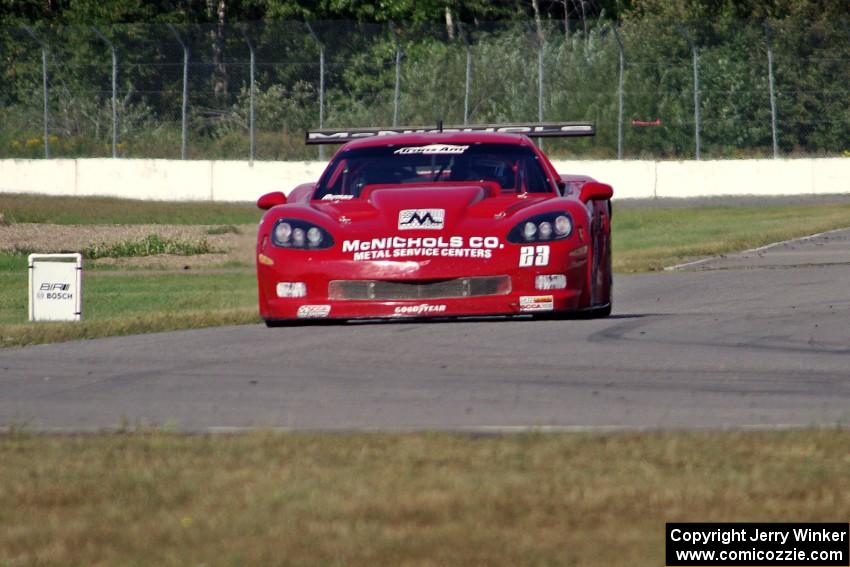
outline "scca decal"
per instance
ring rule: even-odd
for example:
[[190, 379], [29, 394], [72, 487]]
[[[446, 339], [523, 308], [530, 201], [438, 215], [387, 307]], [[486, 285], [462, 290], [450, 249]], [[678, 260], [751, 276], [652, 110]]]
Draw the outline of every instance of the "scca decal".
[[554, 298], [551, 294], [544, 296], [521, 296], [519, 304], [520, 311], [526, 312], [547, 311], [552, 311], [554, 308]]
[[298, 308], [297, 315], [298, 318], [324, 318], [328, 317], [331, 309], [331, 305], [303, 305]]

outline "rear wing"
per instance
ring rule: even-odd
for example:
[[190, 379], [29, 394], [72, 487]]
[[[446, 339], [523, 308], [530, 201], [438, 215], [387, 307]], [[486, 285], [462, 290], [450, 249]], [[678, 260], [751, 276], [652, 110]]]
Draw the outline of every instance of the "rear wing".
[[305, 144], [341, 144], [358, 139], [379, 136], [401, 134], [421, 134], [451, 132], [475, 132], [512, 133], [523, 134], [530, 137], [582, 137], [595, 135], [595, 124], [588, 122], [566, 122], [562, 123], [526, 123], [491, 125], [481, 125], [443, 126], [439, 123], [436, 128], [422, 127], [355, 128], [326, 129], [308, 130], [305, 134]]

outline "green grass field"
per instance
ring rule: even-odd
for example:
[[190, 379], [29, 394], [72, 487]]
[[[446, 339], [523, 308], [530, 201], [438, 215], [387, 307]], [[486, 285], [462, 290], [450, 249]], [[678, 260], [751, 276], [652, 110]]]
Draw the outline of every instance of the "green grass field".
[[260, 432], [240, 435], [184, 436], [163, 433], [62, 436], [0, 435], [0, 565], [326, 565], [375, 567], [404, 565], [515, 566], [581, 565], [589, 567], [664, 565], [664, 522], [699, 521], [847, 521], [850, 510], [850, 432], [834, 430], [778, 432], [547, 434], [484, 436], [429, 434], [291, 434]]
[[[140, 565], [445, 566], [664, 565], [664, 522], [687, 521], [846, 521], [850, 510], [850, 432], [843, 430], [753, 432], [472, 435], [432, 434], [323, 434], [264, 432], [211, 436], [149, 431], [70, 436], [32, 435], [23, 424], [0, 436], [0, 565]], [[216, 266], [194, 270], [127, 269], [90, 264], [85, 276], [85, 320], [80, 323], [26, 324], [26, 257], [0, 253], [0, 345], [6, 346], [257, 321], [253, 267], [241, 265]], [[617, 209], [614, 216], [615, 266], [620, 273], [653, 270], [702, 255], [722, 253], [850, 225], [850, 205]], [[158, 222], [233, 225], [256, 220], [258, 211], [244, 206], [217, 205], [203, 212], [163, 203], [144, 203], [145, 219], [131, 215], [134, 203], [102, 199], [95, 206], [87, 199], [62, 201], [63, 213], [50, 212], [59, 201], [0, 199], [6, 221], [31, 222], [41, 219], [71, 223]]]
[[251, 203], [191, 202], [161, 202], [99, 197], [38, 196], [25, 194], [0, 194], [0, 212], [7, 223], [40, 223], [63, 224], [194, 224], [213, 225], [242, 224], [259, 222], [261, 211]]
[[637, 272], [655, 270], [696, 258], [744, 250], [783, 240], [850, 226], [850, 203], [768, 205], [760, 206], [716, 206], [685, 208], [639, 208], [619, 210], [615, 208], [612, 226], [615, 272]]
[[[12, 346], [84, 338], [215, 325], [259, 322], [256, 309], [256, 284], [252, 265], [220, 265], [207, 269], [183, 271], [121, 269], [90, 264], [85, 271], [84, 322], [68, 324], [28, 324], [26, 305], [27, 278], [25, 255], [0, 254], [0, 346]], [[648, 271], [706, 255], [720, 254], [850, 225], [850, 203], [824, 204], [658, 208], [615, 208], [613, 227], [615, 271], [621, 273]], [[140, 202], [115, 199], [0, 195], [0, 210], [7, 222], [48, 222], [62, 224], [110, 224], [131, 223], [214, 224], [213, 233], [229, 232], [232, 225], [258, 220], [261, 211], [245, 204]], [[138, 246], [118, 246], [132, 252]]]
[[[114, 273], [107, 271], [93, 271], [85, 275], [84, 296], [86, 317], [94, 321], [126, 316], [133, 317], [155, 312], [183, 312], [237, 309], [251, 305], [256, 299], [256, 287], [253, 273], [242, 269], [231, 271], [218, 271], [211, 273]], [[20, 311], [27, 311], [27, 273], [22, 273], [0, 273], [0, 280], [4, 289], [15, 289], [18, 293], [0, 295], [0, 324], [21, 322]]]
[[84, 320], [77, 323], [27, 323], [27, 278], [24, 261], [24, 271], [0, 272], [0, 321], [0, 346], [24, 345], [58, 341], [221, 325], [255, 323], [260, 321], [256, 306], [256, 285], [253, 271], [246, 268], [188, 273], [114, 272], [107, 270], [93, 270], [86, 273], [84, 284]]

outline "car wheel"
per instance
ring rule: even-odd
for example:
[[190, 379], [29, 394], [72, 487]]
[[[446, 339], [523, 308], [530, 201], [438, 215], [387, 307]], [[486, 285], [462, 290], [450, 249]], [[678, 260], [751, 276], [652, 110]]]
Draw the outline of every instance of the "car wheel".
[[610, 316], [612, 309], [612, 302], [610, 302], [604, 306], [592, 308], [588, 312], [588, 318], [594, 319], [599, 318], [604, 318]]

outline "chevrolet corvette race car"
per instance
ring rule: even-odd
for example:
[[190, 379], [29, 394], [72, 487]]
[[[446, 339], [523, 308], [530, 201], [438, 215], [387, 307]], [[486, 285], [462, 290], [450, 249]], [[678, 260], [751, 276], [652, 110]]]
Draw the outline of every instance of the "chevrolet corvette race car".
[[548, 159], [529, 137], [580, 136], [593, 135], [594, 125], [582, 123], [491, 126], [307, 131], [307, 143], [343, 143], [317, 182], [299, 185], [286, 196], [280, 191], [261, 196], [257, 205], [266, 211], [259, 225], [256, 255], [260, 314], [270, 327], [307, 319], [352, 319], [518, 315], [555, 316], [573, 314], [604, 317], [610, 314], [612, 298], [610, 230], [612, 187], [585, 176], [558, 174]]

